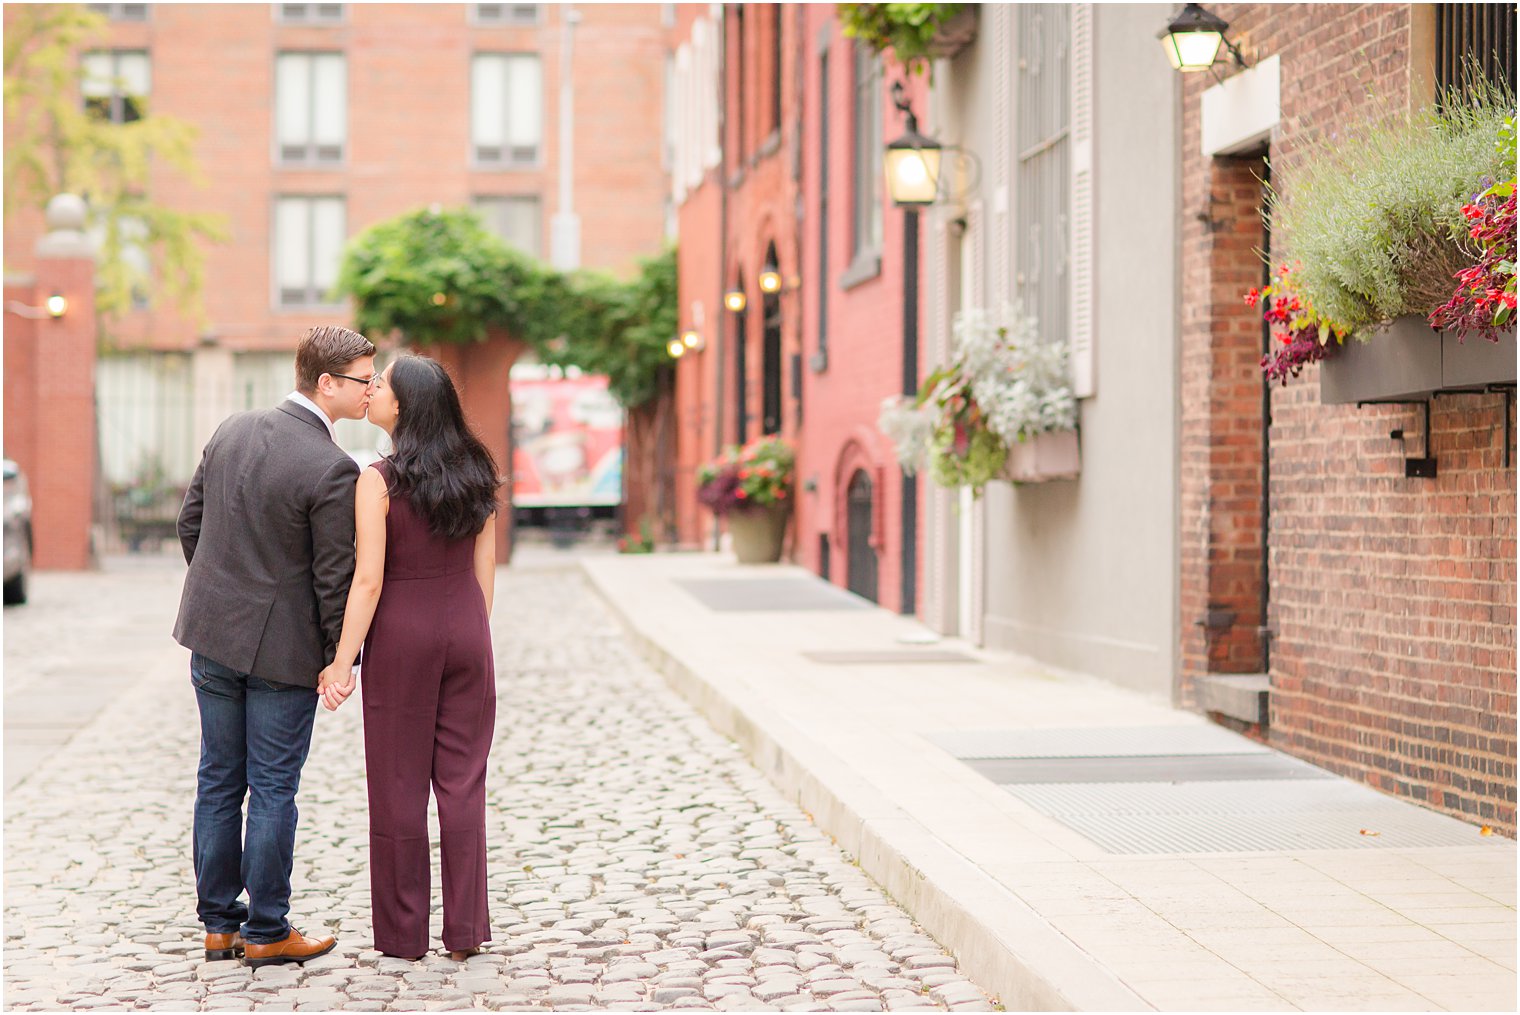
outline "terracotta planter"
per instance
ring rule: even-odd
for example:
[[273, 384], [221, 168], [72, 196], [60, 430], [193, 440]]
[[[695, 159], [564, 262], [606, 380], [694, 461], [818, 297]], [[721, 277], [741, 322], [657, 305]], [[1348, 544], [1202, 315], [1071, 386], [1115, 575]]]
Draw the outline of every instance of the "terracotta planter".
[[1319, 380], [1322, 405], [1380, 401], [1422, 401], [1439, 391], [1482, 388], [1489, 384], [1513, 384], [1516, 380], [1516, 344], [1514, 331], [1507, 332], [1497, 344], [1474, 336], [1461, 343], [1453, 334], [1434, 331], [1423, 316], [1408, 315], [1373, 333], [1365, 342], [1351, 338], [1322, 363]]
[[932, 58], [949, 58], [954, 56], [967, 46], [976, 36], [977, 30], [979, 3], [967, 3], [956, 13], [939, 26], [933, 39], [927, 48]]
[[1028, 440], [1011, 445], [1004, 468], [1004, 478], [1014, 482], [1041, 482], [1050, 480], [1074, 478], [1080, 474], [1079, 434], [1073, 430], [1042, 433]]
[[772, 504], [749, 509], [733, 510], [728, 513], [728, 527], [732, 540], [732, 547], [740, 564], [774, 563], [780, 560], [789, 508], [786, 504]]

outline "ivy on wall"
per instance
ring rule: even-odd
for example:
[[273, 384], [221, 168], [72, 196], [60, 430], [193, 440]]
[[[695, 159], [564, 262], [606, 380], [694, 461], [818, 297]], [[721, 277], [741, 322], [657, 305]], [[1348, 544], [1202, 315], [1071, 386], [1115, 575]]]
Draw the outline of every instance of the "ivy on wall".
[[662, 375], [673, 368], [665, 347], [678, 331], [675, 249], [640, 262], [639, 272], [627, 282], [598, 272], [563, 273], [514, 250], [487, 230], [472, 211], [423, 209], [371, 226], [348, 243], [335, 291], [353, 298], [356, 329], [372, 336], [398, 334], [409, 344], [483, 342], [491, 331], [503, 331], [533, 347], [541, 361], [608, 376], [610, 393], [628, 410], [652, 401], [661, 389]]

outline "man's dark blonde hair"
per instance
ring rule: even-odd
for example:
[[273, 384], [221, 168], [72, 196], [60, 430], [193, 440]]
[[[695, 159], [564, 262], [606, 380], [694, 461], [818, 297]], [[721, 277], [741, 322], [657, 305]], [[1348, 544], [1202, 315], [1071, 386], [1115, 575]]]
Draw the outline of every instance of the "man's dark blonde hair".
[[375, 345], [361, 334], [340, 326], [326, 325], [312, 328], [298, 345], [295, 362], [297, 390], [308, 396], [316, 391], [318, 380], [323, 373], [341, 373], [351, 363], [358, 358], [375, 355]]

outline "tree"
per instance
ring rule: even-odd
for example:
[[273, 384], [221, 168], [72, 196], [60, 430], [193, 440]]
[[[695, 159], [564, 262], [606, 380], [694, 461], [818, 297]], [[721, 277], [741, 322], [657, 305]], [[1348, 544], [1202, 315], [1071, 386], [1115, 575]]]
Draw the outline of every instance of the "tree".
[[675, 250], [641, 261], [639, 274], [627, 282], [596, 272], [561, 273], [512, 249], [484, 228], [475, 212], [462, 209], [422, 209], [369, 227], [347, 244], [335, 292], [353, 297], [356, 329], [375, 336], [398, 333], [411, 344], [483, 341], [491, 329], [500, 329], [529, 344], [544, 363], [568, 365], [609, 377], [609, 390], [625, 408], [634, 409], [660, 395], [662, 374], [673, 371], [666, 347], [678, 330]]
[[[82, 102], [80, 54], [103, 39], [106, 19], [76, 4], [9, 5], [4, 41], [4, 110], [6, 122], [4, 194], [7, 207], [43, 206], [55, 194], [69, 192], [84, 197], [100, 240], [97, 309], [105, 321], [132, 309], [134, 291], [155, 291], [181, 307], [196, 307], [203, 282], [203, 257], [198, 241], [223, 241], [228, 235], [221, 216], [175, 209], [154, 202], [149, 193], [150, 174], [156, 160], [163, 160], [194, 182], [202, 180], [192, 151], [197, 128], [179, 119], [150, 113], [142, 96], [129, 99], [135, 118], [115, 123], [98, 105]], [[129, 250], [140, 248], [159, 284], [155, 289]]]

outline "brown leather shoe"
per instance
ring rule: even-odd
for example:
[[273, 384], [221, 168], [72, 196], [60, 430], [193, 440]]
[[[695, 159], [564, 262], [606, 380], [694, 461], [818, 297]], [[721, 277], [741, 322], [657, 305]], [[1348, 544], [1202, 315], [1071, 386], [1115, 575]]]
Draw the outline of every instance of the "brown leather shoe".
[[205, 935], [205, 955], [206, 961], [230, 960], [243, 956], [245, 949], [245, 943], [238, 931], [230, 933], [209, 933]]
[[301, 963], [329, 952], [335, 947], [335, 938], [331, 936], [320, 938], [308, 938], [293, 928], [283, 941], [264, 944], [247, 943], [245, 947], [245, 961], [248, 966], [255, 967], [285, 963]]

